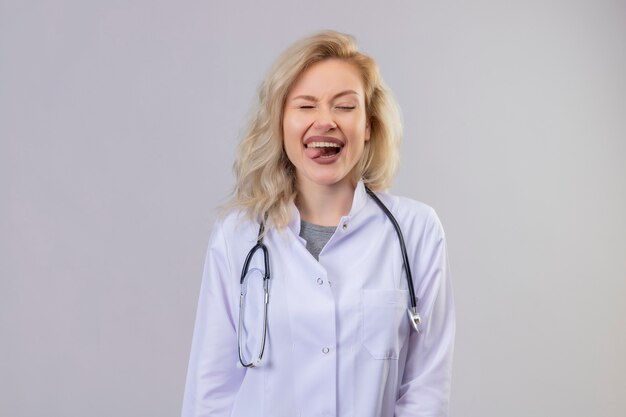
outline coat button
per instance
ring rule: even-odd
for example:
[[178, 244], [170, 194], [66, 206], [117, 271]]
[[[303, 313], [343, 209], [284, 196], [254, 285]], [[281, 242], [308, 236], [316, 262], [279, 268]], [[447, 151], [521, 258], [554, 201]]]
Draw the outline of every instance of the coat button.
[[324, 347], [323, 346], [322, 351], [324, 354], [328, 354], [330, 350], [328, 347]]
[[317, 278], [317, 281], [318, 285], [322, 285], [324, 282], [322, 278]]
[[342, 226], [343, 231], [344, 230], [347, 230], [348, 226], [347, 222], [346, 224], [345, 222]]

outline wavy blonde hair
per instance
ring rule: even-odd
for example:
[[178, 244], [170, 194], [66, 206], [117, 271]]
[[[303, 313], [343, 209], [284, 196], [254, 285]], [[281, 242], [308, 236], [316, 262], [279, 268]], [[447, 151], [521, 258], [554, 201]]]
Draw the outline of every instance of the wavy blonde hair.
[[382, 79], [377, 65], [372, 58], [358, 51], [356, 41], [352, 36], [332, 31], [325, 31], [300, 40], [287, 49], [275, 62], [259, 89], [259, 101], [255, 112], [238, 147], [234, 168], [236, 182], [232, 200], [227, 204], [226, 209], [237, 208], [254, 221], [259, 221], [265, 216], [270, 227], [283, 228], [289, 223], [292, 214], [290, 208], [296, 197], [295, 178], [295, 169], [284, 151], [282, 118], [286, 99], [291, 88], [300, 75], [313, 64], [328, 59], [341, 59], [354, 65], [361, 74], [364, 88], [366, 115], [371, 127], [370, 140], [365, 142], [364, 152], [355, 170], [369, 188], [376, 191], [386, 189], [390, 186], [398, 164], [400, 143], [402, 132], [399, 109], [389, 90]]

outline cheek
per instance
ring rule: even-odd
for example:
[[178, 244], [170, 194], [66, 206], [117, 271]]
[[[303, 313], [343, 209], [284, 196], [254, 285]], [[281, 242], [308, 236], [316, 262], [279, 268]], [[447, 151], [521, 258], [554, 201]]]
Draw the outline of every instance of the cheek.
[[282, 124], [292, 132], [299, 132], [305, 130], [307, 126], [307, 121], [305, 117], [296, 115], [290, 115], [292, 116], [285, 117]]
[[285, 141], [289, 141], [296, 140], [296, 138], [299, 134], [301, 129], [299, 124], [296, 118], [292, 117], [285, 117], [283, 120], [283, 134]]
[[283, 118], [283, 127], [282, 131], [283, 135], [283, 146], [290, 160], [296, 155], [296, 153], [300, 146], [300, 139], [301, 135], [299, 127], [297, 121], [292, 117], [287, 116]]
[[366, 122], [365, 131], [365, 141], [369, 141], [370, 140], [371, 132], [371, 126], [369, 122]]
[[351, 114], [346, 117], [343, 124], [345, 130], [349, 131], [351, 134], [359, 136], [367, 136], [368, 123], [365, 114], [360, 113], [358, 114]]

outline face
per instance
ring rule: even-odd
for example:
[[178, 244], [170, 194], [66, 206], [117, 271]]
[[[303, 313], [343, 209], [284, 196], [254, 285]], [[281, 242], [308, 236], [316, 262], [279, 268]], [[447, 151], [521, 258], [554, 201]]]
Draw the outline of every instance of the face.
[[350, 184], [354, 186], [353, 170], [362, 156], [365, 143], [370, 138], [370, 129], [366, 114], [363, 84], [359, 71], [355, 66], [342, 60], [329, 59], [314, 64], [302, 73], [288, 94], [283, 115], [283, 135], [284, 145], [288, 158], [296, 168], [296, 185], [299, 192], [306, 192], [307, 187], [323, 186], [332, 187], [340, 187]]

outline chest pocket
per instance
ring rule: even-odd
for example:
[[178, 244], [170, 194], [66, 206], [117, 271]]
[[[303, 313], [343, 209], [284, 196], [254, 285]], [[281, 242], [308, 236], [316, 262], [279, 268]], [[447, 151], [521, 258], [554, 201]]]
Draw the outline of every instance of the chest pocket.
[[363, 329], [362, 342], [367, 351], [376, 359], [388, 359], [393, 360], [398, 359], [400, 351], [406, 341], [410, 329], [406, 312], [408, 301], [408, 290], [371, 290], [365, 289], [363, 293], [362, 314], [362, 323]]

